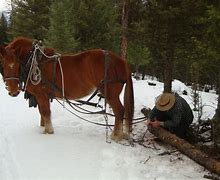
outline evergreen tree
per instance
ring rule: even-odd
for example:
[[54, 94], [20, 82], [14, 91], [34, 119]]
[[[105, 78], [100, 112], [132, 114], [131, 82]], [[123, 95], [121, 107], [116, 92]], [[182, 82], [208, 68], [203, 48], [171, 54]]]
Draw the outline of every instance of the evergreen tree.
[[81, 49], [98, 48], [100, 48], [112, 50], [114, 49], [114, 43], [117, 38], [117, 29], [118, 25], [116, 19], [117, 21], [118, 14], [113, 2], [106, 0], [82, 0], [80, 4], [79, 9], [77, 13], [78, 18], [76, 22], [77, 32], [77, 36], [80, 40], [80, 43]]
[[216, 85], [217, 89], [217, 93], [219, 94], [217, 107], [215, 117], [213, 133], [214, 141], [216, 146], [220, 151], [220, 132], [219, 134], [220, 128], [220, 34], [219, 30], [220, 26], [220, 2], [216, 0], [216, 3], [211, 4], [208, 8], [207, 13], [207, 17], [201, 20], [207, 25], [206, 32], [203, 43], [207, 46], [206, 51], [208, 56], [209, 54], [209, 57], [206, 62], [206, 66], [203, 66], [203, 69], [205, 69], [205, 72], [208, 73], [208, 80], [213, 80], [214, 78], [214, 84]]
[[158, 68], [157, 72], [162, 72], [162, 75], [164, 83], [164, 91], [169, 92], [171, 91], [171, 84], [173, 77], [174, 73], [174, 69], [176, 62], [180, 58], [180, 54], [183, 54], [190, 50], [191, 44], [191, 39], [196, 33], [193, 29], [199, 26], [195, 22], [196, 18], [202, 10], [203, 4], [202, 6], [203, 1], [200, 3], [189, 0], [184, 1], [178, 0], [176, 1], [152, 0], [146, 2], [146, 18], [145, 24], [146, 38], [148, 45], [150, 51], [152, 55], [155, 62], [155, 68]]
[[6, 17], [5, 17], [4, 13], [2, 13], [0, 21], [0, 45], [4, 45], [8, 42], [7, 31], [8, 30]]
[[145, 70], [147, 65], [148, 66], [151, 60], [151, 56], [149, 50], [142, 44], [139, 43], [141, 42], [136, 42], [133, 40], [134, 41], [129, 41], [128, 48], [128, 60], [130, 64], [134, 67], [135, 71], [136, 77], [139, 78], [139, 75], [137, 74], [141, 73], [142, 75], [142, 79], [143, 79], [145, 75]]
[[[128, 56], [130, 56], [130, 50], [133, 49], [138, 49], [135, 51], [133, 50], [134, 53], [138, 60], [136, 67], [136, 71], [139, 71], [142, 75], [142, 80], [146, 74], [147, 73], [154, 76], [155, 74], [155, 68], [154, 63], [151, 52], [150, 52], [148, 43], [148, 38], [146, 35], [146, 30], [145, 28], [146, 24], [145, 24], [148, 19], [146, 15], [147, 8], [146, 3], [146, 1], [138, 0], [130, 0], [129, 22], [128, 31], [129, 39]], [[137, 47], [132, 47], [132, 45]], [[127, 58], [130, 59], [130, 57]]]
[[49, 12], [49, 8], [52, 0], [43, 1], [41, 0], [26, 0], [22, 1], [18, 0], [13, 0], [12, 3], [12, 7], [11, 23], [10, 32], [12, 37], [22, 36], [31, 37], [29, 38], [43, 39], [45, 38], [49, 27], [49, 15], [48, 17]]
[[53, 47], [62, 52], [74, 52], [76, 51], [79, 44], [75, 37], [76, 37], [76, 30], [74, 26], [74, 23], [75, 15], [73, 12], [77, 11], [77, 1], [65, 0], [61, 1], [56, 1], [52, 4], [50, 12], [50, 26], [47, 37], [47, 43], [48, 45]]
[[[203, 43], [206, 49], [207, 58], [206, 58], [208, 62], [206, 62], [206, 65], [208, 66], [203, 66], [204, 71], [210, 75], [208, 79], [209, 80], [214, 79], [215, 81], [215, 85], [220, 88], [219, 80], [220, 74], [220, 30], [219, 32], [220, 26], [220, 4], [219, 2], [219, 6], [209, 6], [208, 10], [207, 11], [207, 18], [202, 21], [207, 25], [206, 32], [205, 36], [203, 40]], [[208, 67], [208, 72], [207, 70]]]
[[[62, 51], [69, 51], [67, 50], [76, 51], [89, 49], [96, 48], [101, 48], [105, 49], [114, 50], [115, 48], [115, 43], [118, 37], [117, 32], [117, 28], [118, 24], [116, 23], [117, 15], [117, 10], [115, 7], [113, 2], [106, 0], [76, 0], [72, 1], [68, 0], [65, 0], [61, 2], [58, 1], [53, 4], [51, 10], [52, 15], [50, 19], [51, 25], [48, 35], [48, 43]], [[66, 45], [63, 44], [66, 43]]]

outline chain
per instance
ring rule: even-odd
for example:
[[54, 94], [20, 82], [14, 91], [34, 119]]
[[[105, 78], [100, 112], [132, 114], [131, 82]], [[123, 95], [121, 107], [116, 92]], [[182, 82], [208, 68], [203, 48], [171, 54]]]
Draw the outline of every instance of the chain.
[[105, 130], [106, 136], [106, 143], [111, 143], [111, 141], [109, 137], [109, 128], [111, 130], [109, 125], [108, 122], [108, 116], [105, 114], [104, 116], [106, 124]]

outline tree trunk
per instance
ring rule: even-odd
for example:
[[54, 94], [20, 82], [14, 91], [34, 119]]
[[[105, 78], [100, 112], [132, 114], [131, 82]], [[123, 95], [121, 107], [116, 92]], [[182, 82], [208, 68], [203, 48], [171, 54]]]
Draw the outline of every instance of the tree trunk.
[[166, 92], [170, 93], [172, 89], [172, 66], [170, 62], [169, 61], [167, 62], [166, 63], [164, 71], [164, 92]]
[[172, 87], [173, 73], [173, 61], [174, 61], [173, 57], [174, 55], [172, 43], [170, 44], [172, 45], [168, 45], [168, 47], [165, 59], [164, 66], [164, 92], [166, 92], [170, 93], [172, 91]]
[[150, 132], [165, 142], [173, 146], [196, 162], [208, 169], [210, 171], [219, 175], [220, 175], [220, 162], [217, 162], [219, 161], [213, 159], [204, 153], [197, 149], [195, 149], [197, 148], [186, 141], [182, 139], [171, 133], [163, 128], [153, 128], [149, 130], [151, 131]]
[[128, 58], [127, 57], [127, 50], [128, 46], [127, 33], [128, 25], [128, 21], [129, 7], [128, 9], [129, 0], [123, 0], [122, 15], [122, 32], [121, 47], [121, 52], [120, 56], [124, 59]]
[[135, 67], [135, 73], [134, 77], [137, 81], [138, 80], [140, 79], [139, 74], [139, 65], [136, 64]]

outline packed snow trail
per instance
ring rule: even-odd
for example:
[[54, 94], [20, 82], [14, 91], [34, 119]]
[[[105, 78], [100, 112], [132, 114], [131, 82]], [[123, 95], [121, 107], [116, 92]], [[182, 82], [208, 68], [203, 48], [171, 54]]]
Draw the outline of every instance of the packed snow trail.
[[[155, 179], [160, 180], [183, 179], [202, 179], [203, 175], [208, 173], [203, 168], [182, 154], [166, 156], [158, 156], [159, 153], [166, 151], [166, 147], [158, 146], [159, 150], [144, 147], [136, 143], [134, 147], [122, 145], [114, 142], [108, 143], [105, 142], [105, 127], [93, 125], [80, 120], [68, 112], [57, 103], [55, 101], [51, 104], [52, 120], [54, 126], [55, 134], [51, 135], [46, 134], [42, 134], [43, 130], [39, 125], [40, 116], [37, 108], [28, 108], [28, 103], [23, 97], [23, 93], [14, 98], [10, 97], [5, 89], [2, 80], [0, 83], [0, 180], [47, 180], [51, 179], [68, 180], [129, 180], [138, 180]], [[152, 108], [156, 96], [160, 94], [163, 86], [162, 83], [156, 82], [157, 86], [153, 87], [147, 85], [147, 80], [143, 81], [134, 81], [135, 105], [135, 117], [141, 117], [140, 109], [146, 106]], [[144, 123], [134, 126], [134, 138], [143, 135], [146, 129]], [[207, 103], [212, 103], [216, 101], [216, 95], [210, 93], [202, 94]], [[96, 122], [105, 122], [101, 115], [86, 115], [84, 117]], [[204, 115], [212, 116], [215, 109], [213, 109], [208, 106]], [[181, 84], [176, 89], [187, 88]], [[184, 97], [189, 101], [191, 97]], [[109, 117], [112, 124], [113, 118]]]

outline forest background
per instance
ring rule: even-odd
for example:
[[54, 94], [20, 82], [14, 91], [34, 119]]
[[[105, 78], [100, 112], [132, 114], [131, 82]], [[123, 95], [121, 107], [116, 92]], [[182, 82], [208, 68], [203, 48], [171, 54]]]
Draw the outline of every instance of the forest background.
[[[90, 49], [99, 48], [109, 50], [128, 60], [135, 75], [140, 74], [139, 78], [143, 78], [146, 74], [157, 78], [164, 83], [164, 92], [170, 92], [173, 78], [178, 79], [186, 83], [200, 84], [200, 87], [207, 86], [216, 90], [216, 93], [220, 93], [220, 1], [218, 0], [154, 0], [59, 0], [49, 0], [45, 1], [39, 0], [9, 0], [11, 8], [9, 20], [4, 12], [1, 17], [0, 26], [0, 44], [5, 45], [17, 36], [25, 36], [31, 38], [43, 40], [44, 44], [54, 48], [61, 53], [76, 53]], [[216, 126], [218, 133], [220, 129], [220, 100], [218, 100], [218, 107], [216, 111]], [[217, 144], [220, 146], [220, 136]]]

